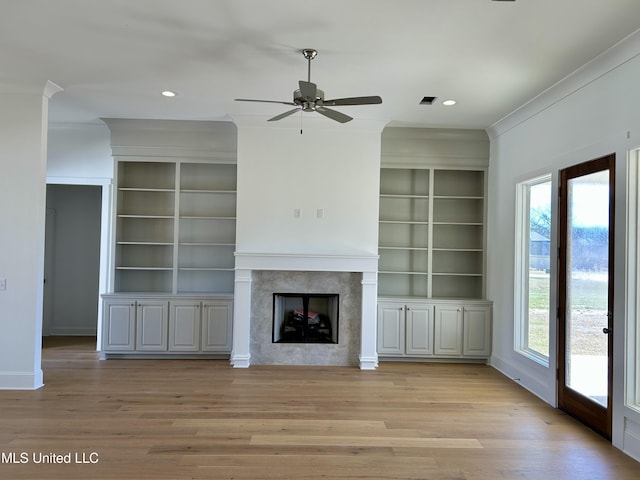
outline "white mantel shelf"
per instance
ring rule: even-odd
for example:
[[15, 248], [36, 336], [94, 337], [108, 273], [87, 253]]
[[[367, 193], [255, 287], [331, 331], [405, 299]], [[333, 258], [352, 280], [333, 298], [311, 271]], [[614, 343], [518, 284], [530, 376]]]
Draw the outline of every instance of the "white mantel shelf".
[[256, 270], [311, 271], [358, 272], [377, 272], [378, 264], [378, 255], [364, 254], [331, 254], [281, 253], [244, 253], [236, 252], [236, 270]]
[[360, 358], [360, 369], [365, 370], [374, 370], [378, 365], [376, 339], [377, 274], [378, 255], [354, 253], [350, 254], [270, 253], [255, 253], [235, 252], [234, 324], [233, 347], [230, 363], [236, 368], [247, 368], [251, 365], [250, 342], [251, 295], [252, 272], [265, 270], [278, 271], [354, 272], [362, 274], [362, 278]]

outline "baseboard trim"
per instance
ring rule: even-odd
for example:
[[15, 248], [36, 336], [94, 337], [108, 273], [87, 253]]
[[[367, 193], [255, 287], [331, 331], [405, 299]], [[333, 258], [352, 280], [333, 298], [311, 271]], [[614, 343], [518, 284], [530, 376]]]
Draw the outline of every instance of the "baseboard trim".
[[506, 361], [494, 355], [490, 359], [489, 365], [516, 383], [520, 385], [534, 395], [555, 408], [557, 405], [555, 398], [547, 398], [548, 395], [552, 395], [555, 389], [549, 392], [549, 387], [542, 378], [530, 374], [523, 369], [513, 368], [513, 362]]
[[43, 379], [43, 373], [41, 369], [39, 369], [34, 372], [0, 372], [0, 390], [35, 390], [44, 386]]

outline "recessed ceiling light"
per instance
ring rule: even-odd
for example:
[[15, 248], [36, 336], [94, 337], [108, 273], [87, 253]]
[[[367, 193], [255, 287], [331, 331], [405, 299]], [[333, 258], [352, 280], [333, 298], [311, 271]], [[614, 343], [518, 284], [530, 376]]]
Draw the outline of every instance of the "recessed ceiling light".
[[452, 99], [451, 99], [441, 102], [446, 106], [451, 106], [456, 104], [456, 101]]
[[178, 94], [176, 92], [169, 90], [164, 90], [166, 91], [162, 91], [161, 94], [166, 97], [174, 97]]

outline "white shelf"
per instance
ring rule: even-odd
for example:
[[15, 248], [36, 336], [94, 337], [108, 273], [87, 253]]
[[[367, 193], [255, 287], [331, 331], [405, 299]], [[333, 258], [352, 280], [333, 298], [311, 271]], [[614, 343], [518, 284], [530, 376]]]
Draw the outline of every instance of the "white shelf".
[[173, 242], [169, 243], [165, 242], [145, 242], [123, 241], [118, 241], [117, 240], [116, 245], [135, 245], [156, 246], [172, 246]]
[[182, 188], [180, 191], [184, 194], [208, 194], [231, 195], [235, 195], [237, 191], [233, 190], [217, 190], [195, 189], [186, 189]]
[[150, 267], [142, 266], [144, 267], [124, 266], [119, 266], [115, 268], [117, 269], [115, 270], [128, 270], [149, 271], [171, 271], [174, 269], [171, 267]]
[[404, 194], [381, 194], [379, 195], [381, 199], [388, 198], [409, 199], [428, 199], [431, 197], [428, 195], [424, 195]]
[[428, 275], [428, 273], [427, 272], [413, 271], [395, 271], [385, 270], [381, 270], [377, 273], [384, 274], [393, 274], [414, 275]]
[[181, 214], [180, 219], [202, 220], [236, 220], [236, 217], [222, 216], [196, 216], [186, 215], [182, 215]]
[[173, 219], [176, 218], [172, 215], [154, 215], [134, 214], [118, 214], [117, 217], [120, 218], [146, 219]]
[[224, 246], [235, 247], [235, 243], [205, 242], [182, 242], [178, 244], [181, 246]]
[[163, 189], [143, 188], [118, 188], [118, 192], [127, 192], [150, 193], [159, 193], [163, 194], [167, 193], [169, 194], [173, 194], [175, 193], [175, 189]]
[[179, 267], [178, 270], [183, 271], [233, 271], [236, 269], [232, 268], [228, 268], [206, 267]]
[[379, 295], [430, 298], [464, 298], [481, 299], [484, 293], [484, 238], [485, 198], [484, 171], [430, 168], [382, 168], [380, 183], [379, 258]]

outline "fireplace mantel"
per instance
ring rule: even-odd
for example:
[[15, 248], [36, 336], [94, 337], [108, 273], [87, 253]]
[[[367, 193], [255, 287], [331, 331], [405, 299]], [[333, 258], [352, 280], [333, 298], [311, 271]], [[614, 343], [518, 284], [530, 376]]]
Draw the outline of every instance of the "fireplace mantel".
[[377, 273], [378, 261], [378, 255], [364, 254], [321, 254], [291, 253], [243, 253], [235, 252], [236, 263], [236, 269], [257, 270], [307, 271], [365, 272]]
[[367, 253], [327, 254], [292, 253], [257, 253], [235, 252], [235, 283], [234, 306], [233, 347], [230, 363], [236, 368], [247, 368], [251, 365], [250, 338], [252, 272], [265, 270], [276, 271], [341, 272], [361, 273], [362, 278], [360, 354], [359, 359], [361, 370], [372, 370], [378, 367], [376, 340], [377, 279], [378, 256]]

